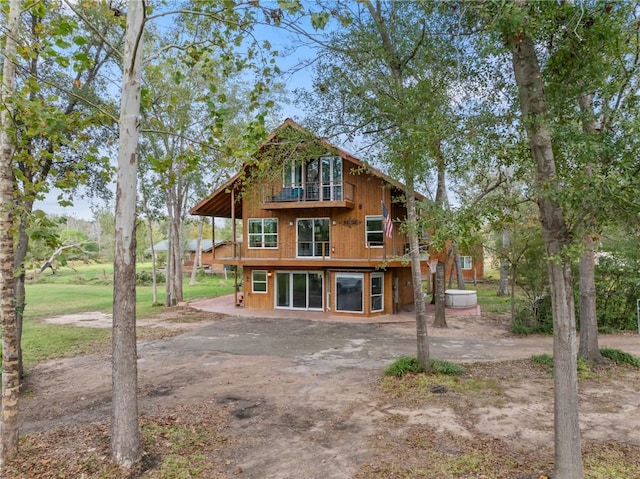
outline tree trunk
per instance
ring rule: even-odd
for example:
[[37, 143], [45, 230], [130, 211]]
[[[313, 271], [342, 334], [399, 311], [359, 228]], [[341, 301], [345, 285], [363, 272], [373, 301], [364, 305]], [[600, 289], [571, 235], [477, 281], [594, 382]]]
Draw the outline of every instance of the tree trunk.
[[196, 285], [196, 275], [198, 267], [201, 261], [201, 246], [203, 234], [204, 224], [204, 218], [206, 217], [201, 217], [199, 225], [197, 241], [195, 254], [194, 256], [191, 274], [190, 281], [190, 286]]
[[427, 372], [430, 367], [430, 360], [427, 327], [426, 311], [422, 286], [422, 278], [420, 260], [419, 240], [416, 227], [417, 223], [417, 212], [415, 196], [413, 185], [413, 178], [406, 178], [406, 190], [405, 190], [407, 209], [407, 220], [409, 224], [409, 235], [411, 266], [416, 322], [417, 344], [417, 359]]
[[165, 303], [167, 307], [174, 306], [183, 300], [182, 291], [183, 259], [183, 255], [184, 247], [182, 238], [181, 203], [180, 191], [178, 187], [179, 183], [178, 179], [175, 184], [169, 186], [166, 195], [166, 200], [168, 216], [168, 244], [166, 278], [166, 299]]
[[554, 477], [564, 479], [583, 479], [583, 472], [578, 407], [577, 356], [575, 320], [571, 270], [571, 262], [566, 250], [571, 241], [562, 210], [556, 199], [560, 183], [557, 181], [551, 134], [546, 116], [547, 110], [542, 77], [533, 41], [522, 28], [509, 39], [515, 78], [519, 93], [523, 123], [526, 129], [532, 157], [536, 165], [536, 190], [544, 241], [548, 258], [548, 267], [554, 323], [554, 400], [555, 460]]
[[453, 259], [455, 266], [456, 275], [457, 289], [463, 290], [466, 289], [465, 286], [463, 274], [461, 265], [460, 260], [460, 256], [459, 251], [457, 245], [457, 241], [454, 240], [452, 243], [452, 247]]
[[445, 309], [445, 263], [439, 261], [436, 267], [435, 282], [435, 315], [433, 325], [434, 327], [443, 328], [447, 328]]
[[146, 214], [148, 223], [149, 230], [148, 234], [150, 245], [151, 256], [152, 266], [152, 302], [153, 306], [158, 305], [157, 286], [157, 257], [154, 244], [153, 227], [153, 223], [147, 208]]
[[0, 93], [0, 101], [2, 108], [0, 115], [0, 315], [2, 327], [2, 392], [0, 422], [0, 475], [4, 476], [5, 464], [17, 455], [19, 436], [18, 406], [20, 379], [19, 333], [16, 318], [15, 305], [14, 268], [14, 234], [13, 216], [14, 218], [12, 159], [15, 147], [12, 137], [12, 97], [15, 91], [15, 60], [21, 8], [21, 1], [11, 0], [6, 23], [6, 41], [4, 47], [2, 81]]
[[[447, 328], [445, 308], [445, 288], [446, 276], [445, 272], [446, 264], [439, 261], [436, 267], [436, 272], [434, 276], [434, 293], [432, 303], [435, 303], [435, 315], [433, 325], [435, 327]], [[441, 147], [441, 143], [439, 140], [435, 146], [437, 173], [437, 187], [435, 201], [436, 207], [440, 209], [444, 208], [448, 203], [446, 184], [446, 162]], [[447, 262], [450, 257], [452, 251], [448, 251], [447, 256]], [[452, 278], [451, 272], [449, 277]]]
[[585, 238], [585, 250], [582, 255], [579, 264], [580, 298], [580, 335], [579, 356], [596, 363], [602, 363], [605, 361], [599, 349], [596, 309], [595, 268], [595, 247], [593, 239], [588, 234]]
[[24, 261], [28, 250], [29, 240], [29, 236], [27, 232], [28, 215], [32, 212], [33, 201], [28, 201], [23, 204], [24, 211], [20, 215], [18, 223], [18, 238], [15, 244], [14, 259], [15, 289], [14, 293], [15, 299], [16, 323], [17, 331], [17, 346], [19, 361], [20, 379], [24, 378], [24, 371], [22, 354], [21, 339], [23, 322], [26, 305], [26, 288], [25, 284], [26, 278], [26, 273], [24, 265]]
[[167, 283], [166, 300], [165, 305], [169, 307], [177, 305], [182, 299], [182, 252], [184, 248], [181, 235], [181, 229], [179, 223], [175, 216], [175, 212], [172, 207], [169, 217], [169, 229], [168, 242], [166, 278]]
[[[595, 363], [604, 363], [604, 358], [600, 352], [598, 338], [598, 330], [596, 310], [595, 265], [595, 254], [596, 246], [591, 235], [596, 233], [596, 220], [592, 210], [593, 205], [589, 203], [584, 205], [586, 212], [588, 229], [584, 242], [584, 250], [579, 265], [580, 311], [580, 335], [579, 356]], [[597, 134], [593, 119], [593, 102], [592, 95], [584, 94], [579, 96], [579, 104], [583, 119], [583, 130], [586, 135]], [[590, 179], [593, 175], [593, 165], [590, 161], [585, 168], [585, 176]]]
[[137, 155], [139, 128], [141, 69], [145, 15], [145, 1], [129, 0], [128, 5], [124, 54], [121, 111], [119, 123], [119, 143], [116, 194], [114, 283], [112, 379], [113, 394], [112, 401], [111, 447], [114, 463], [127, 470], [137, 465], [142, 456], [138, 418], [137, 387], [136, 308], [136, 286], [135, 281], [136, 249], [135, 241], [136, 211]]
[[507, 256], [510, 246], [510, 232], [508, 228], [504, 228], [502, 232], [502, 241], [499, 276], [500, 276], [499, 286], [497, 292], [497, 296], [505, 296], [509, 295], [509, 261]]

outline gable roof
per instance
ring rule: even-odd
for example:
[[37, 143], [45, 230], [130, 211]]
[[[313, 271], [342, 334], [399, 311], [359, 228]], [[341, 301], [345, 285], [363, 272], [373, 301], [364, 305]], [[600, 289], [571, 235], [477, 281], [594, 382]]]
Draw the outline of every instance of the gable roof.
[[[273, 140], [277, 138], [282, 131], [289, 128], [309, 136], [318, 144], [353, 164], [363, 172], [379, 178], [395, 188], [404, 191], [404, 185], [386, 174], [357, 158], [345, 150], [330, 143], [325, 139], [313, 134], [288, 117], [283, 123], [270, 133], [266, 140], [260, 146], [254, 156], [258, 156], [260, 152], [273, 144]], [[237, 173], [221, 186], [215, 190], [206, 198], [197, 203], [189, 212], [193, 215], [231, 218], [231, 207], [232, 195], [241, 190], [244, 177], [247, 167], [246, 163]], [[242, 199], [237, 195], [235, 213], [236, 218], [242, 218]], [[416, 199], [421, 200], [425, 199], [424, 195], [414, 191]]]
[[[186, 240], [184, 250], [186, 252], [195, 252], [197, 248], [197, 240]], [[212, 240], [208, 239], [201, 239], [201, 252], [208, 252], [212, 250]], [[153, 245], [155, 251], [167, 251], [168, 247], [168, 240], [163, 240]], [[215, 249], [225, 244], [232, 243], [227, 240], [215, 240]], [[145, 251], [150, 253], [150, 248]]]

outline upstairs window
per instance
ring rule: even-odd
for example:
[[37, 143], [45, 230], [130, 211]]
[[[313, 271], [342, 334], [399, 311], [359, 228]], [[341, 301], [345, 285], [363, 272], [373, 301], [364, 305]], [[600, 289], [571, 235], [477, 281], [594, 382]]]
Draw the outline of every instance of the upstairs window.
[[384, 243], [383, 222], [383, 216], [366, 216], [365, 221], [366, 247], [382, 247]]
[[248, 236], [249, 248], [270, 248], [274, 249], [278, 247], [278, 223], [276, 218], [260, 218], [256, 219], [248, 219]]

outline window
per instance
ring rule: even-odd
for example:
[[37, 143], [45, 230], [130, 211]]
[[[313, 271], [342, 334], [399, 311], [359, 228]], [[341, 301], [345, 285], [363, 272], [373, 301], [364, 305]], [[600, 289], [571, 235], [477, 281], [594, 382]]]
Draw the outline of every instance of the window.
[[378, 312], [384, 310], [384, 277], [382, 273], [372, 273], [370, 281], [371, 287], [370, 308], [371, 312]]
[[278, 248], [278, 226], [277, 219], [273, 218], [261, 218], [259, 219], [248, 219], [248, 232], [249, 248]]
[[320, 157], [320, 171], [322, 187], [322, 200], [327, 201], [338, 201], [342, 200], [342, 158], [338, 157]]
[[382, 247], [384, 243], [383, 232], [383, 216], [366, 216], [365, 221], [366, 247]]
[[315, 219], [297, 219], [297, 232], [298, 238], [297, 251], [298, 257], [330, 257], [330, 232], [329, 219], [313, 218]]
[[462, 270], [471, 270], [472, 268], [472, 257], [470, 256], [460, 256], [460, 265]]
[[302, 164], [298, 161], [294, 162], [290, 162], [286, 164], [284, 169], [283, 184], [286, 187], [302, 187], [302, 170], [303, 172]]
[[336, 285], [335, 289], [336, 295], [336, 311], [355, 312], [363, 312], [363, 273], [336, 273]]
[[252, 291], [255, 293], [267, 293], [267, 271], [263, 270], [252, 270]]

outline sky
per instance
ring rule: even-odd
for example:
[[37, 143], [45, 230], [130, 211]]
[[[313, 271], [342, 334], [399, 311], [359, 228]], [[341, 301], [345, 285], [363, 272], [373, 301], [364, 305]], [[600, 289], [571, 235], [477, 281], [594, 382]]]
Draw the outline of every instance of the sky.
[[[277, 64], [284, 73], [279, 80], [284, 84], [286, 91], [290, 92], [296, 88], [310, 88], [312, 71], [310, 67], [299, 69], [294, 68], [300, 61], [312, 58], [314, 54], [311, 48], [296, 41], [291, 34], [278, 29], [265, 27], [264, 29], [259, 30], [257, 34], [261, 40], [266, 39], [272, 44], [272, 48], [280, 52]], [[74, 198], [74, 205], [68, 207], [60, 206], [57, 199], [61, 191], [53, 190], [42, 200], [36, 201], [34, 208], [43, 210], [48, 214], [73, 217], [78, 219], [89, 220], [93, 218], [92, 210], [108, 208], [114, 209], [114, 205], [107, 205], [100, 200], [91, 200], [87, 198], [85, 190], [79, 189]], [[273, 120], [278, 124], [288, 118], [292, 118], [299, 121], [305, 116], [303, 111], [298, 108], [291, 102], [284, 102], [281, 107], [278, 117]], [[165, 22], [158, 24], [159, 30], [172, 28]], [[117, 164], [117, 157], [113, 157], [113, 163]], [[292, 95], [288, 94], [284, 97], [290, 99]], [[115, 192], [115, 182], [112, 188]]]

